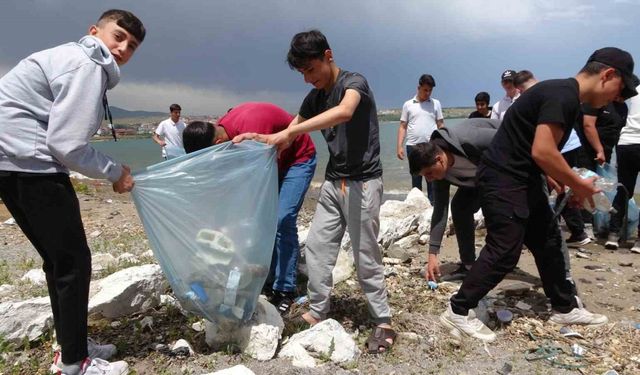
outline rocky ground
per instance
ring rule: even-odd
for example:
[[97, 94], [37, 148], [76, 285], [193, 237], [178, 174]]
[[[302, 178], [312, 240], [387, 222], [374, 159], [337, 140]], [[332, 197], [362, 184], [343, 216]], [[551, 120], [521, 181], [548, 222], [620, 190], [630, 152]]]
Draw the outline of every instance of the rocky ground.
[[[476, 341], [458, 340], [438, 325], [438, 317], [458, 285], [442, 282], [437, 290], [430, 290], [420, 274], [425, 261], [425, 246], [417, 244], [416, 234], [413, 239], [404, 243], [403, 252], [391, 246], [387, 249], [385, 271], [396, 331], [400, 333], [392, 351], [383, 355], [362, 354], [354, 361], [337, 365], [325, 355], [318, 355], [319, 366], [315, 368], [296, 368], [289, 359], [279, 358], [260, 362], [230, 346], [214, 351], [205, 342], [205, 333], [191, 327], [201, 319], [184, 315], [173, 305], [166, 303], [143, 312], [112, 320], [96, 313], [90, 317], [90, 335], [99, 341], [117, 344], [119, 351], [117, 359], [127, 360], [132, 374], [204, 374], [242, 364], [257, 374], [477, 374], [481, 373], [522, 374], [561, 374], [568, 373], [601, 374], [614, 369], [621, 374], [640, 374], [640, 271], [640, 256], [624, 248], [618, 251], [606, 251], [601, 244], [590, 244], [580, 249], [571, 249], [573, 274], [582, 297], [589, 309], [608, 316], [611, 323], [597, 328], [570, 327], [582, 337], [563, 337], [556, 327], [547, 322], [549, 307], [542, 291], [532, 256], [524, 250], [518, 267], [487, 298], [476, 313], [485, 317], [498, 334], [498, 340], [488, 346]], [[133, 258], [138, 264], [153, 263], [148, 243], [130, 196], [111, 193], [110, 186], [87, 180], [76, 182], [88, 239], [93, 253], [110, 254], [114, 257], [94, 264], [94, 281], [132, 265]], [[41, 267], [40, 258], [16, 225], [0, 225], [0, 303], [47, 295], [45, 286], [21, 278], [27, 271]], [[371, 331], [365, 301], [354, 275], [336, 286], [332, 299], [332, 317], [338, 321], [364, 352], [364, 342]], [[46, 334], [33, 341], [16, 344], [0, 339], [0, 374], [45, 374], [52, 360], [52, 334]], [[448, 236], [442, 252], [443, 274], [456, 268], [457, 252], [455, 236]], [[190, 356], [177, 356], [164, 348], [179, 339], [186, 339], [196, 353]], [[306, 226], [311, 219], [317, 190], [309, 193], [300, 217], [300, 227]], [[495, 311], [506, 308], [514, 313], [513, 323], [505, 325], [496, 324]], [[574, 343], [586, 351], [582, 357], [571, 354]], [[0, 204], [0, 222], [11, 217]], [[480, 229], [477, 234], [478, 250], [482, 244], [483, 234]], [[295, 333], [296, 327], [286, 327], [285, 336]]]

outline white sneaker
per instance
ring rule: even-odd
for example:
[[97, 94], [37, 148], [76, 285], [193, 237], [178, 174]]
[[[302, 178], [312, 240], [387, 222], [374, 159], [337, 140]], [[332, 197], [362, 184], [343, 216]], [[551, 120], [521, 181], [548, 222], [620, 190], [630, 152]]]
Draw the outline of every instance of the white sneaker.
[[630, 250], [631, 252], [640, 254], [640, 240], [636, 240], [634, 244], [631, 248]]
[[[71, 375], [127, 375], [129, 371], [128, 364], [124, 361], [110, 362], [100, 359], [93, 359], [87, 358], [80, 364], [79, 372]], [[59, 375], [69, 375], [62, 372], [62, 369], [58, 368], [56, 372]], [[54, 369], [54, 365], [52, 365], [52, 370]]]
[[605, 244], [605, 248], [611, 250], [617, 250], [619, 246], [619, 237], [618, 235], [614, 233], [610, 233]]
[[445, 312], [440, 317], [441, 324], [450, 330], [456, 330], [465, 335], [485, 341], [490, 342], [496, 340], [496, 334], [486, 326], [478, 319], [467, 316], [459, 315], [453, 312], [450, 303]]
[[597, 326], [608, 323], [608, 319], [606, 316], [599, 314], [595, 314], [590, 312], [584, 308], [575, 308], [567, 313], [555, 313], [549, 318], [549, 322], [556, 324], [563, 325], [567, 325], [576, 324]]
[[[112, 357], [117, 353], [117, 349], [115, 345], [109, 344], [101, 345], [91, 338], [88, 338], [87, 341], [88, 357], [91, 359], [96, 359], [108, 360]], [[61, 357], [61, 352], [59, 348], [54, 352], [54, 357], [53, 364], [51, 367], [51, 373], [57, 373], [62, 366]]]

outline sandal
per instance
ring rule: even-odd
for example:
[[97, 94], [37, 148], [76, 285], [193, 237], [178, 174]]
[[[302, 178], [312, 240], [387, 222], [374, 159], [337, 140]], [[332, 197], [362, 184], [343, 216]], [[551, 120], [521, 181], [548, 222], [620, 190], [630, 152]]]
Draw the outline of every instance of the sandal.
[[[386, 352], [390, 349], [395, 341], [397, 334], [393, 329], [380, 327], [376, 326], [372, 333], [367, 340], [366, 343], [369, 354], [380, 354]], [[386, 339], [391, 339], [393, 343], [389, 343]]]

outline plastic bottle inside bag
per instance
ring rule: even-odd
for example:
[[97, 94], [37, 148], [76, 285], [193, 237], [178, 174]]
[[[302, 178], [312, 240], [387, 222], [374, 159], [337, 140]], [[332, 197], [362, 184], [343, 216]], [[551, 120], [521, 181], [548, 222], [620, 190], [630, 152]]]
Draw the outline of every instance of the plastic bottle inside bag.
[[614, 211], [611, 200], [606, 196], [605, 192], [615, 192], [617, 185], [616, 181], [611, 180], [607, 178], [601, 177], [596, 174], [592, 171], [584, 168], [574, 168], [573, 169], [582, 179], [593, 177], [597, 177], [594, 183], [595, 187], [602, 191], [593, 195], [594, 207], [591, 206], [589, 200], [585, 200], [583, 207], [593, 214], [595, 210], [607, 213]]

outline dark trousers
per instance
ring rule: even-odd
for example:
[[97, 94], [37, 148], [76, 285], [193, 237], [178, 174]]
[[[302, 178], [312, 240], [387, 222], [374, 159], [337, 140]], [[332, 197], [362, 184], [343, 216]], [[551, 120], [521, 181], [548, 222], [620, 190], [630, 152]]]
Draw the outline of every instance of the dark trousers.
[[451, 299], [451, 307], [456, 314], [467, 315], [469, 309], [475, 308], [480, 300], [511, 272], [517, 264], [522, 250], [523, 242], [533, 254], [540, 275], [545, 293], [556, 311], [566, 313], [578, 306], [575, 287], [567, 273], [568, 265], [562, 251], [563, 242], [558, 225], [552, 220], [553, 216], [541, 179], [525, 183], [481, 163], [478, 169], [478, 186], [480, 190], [480, 202], [487, 230], [486, 243], [458, 292]]
[[[579, 208], [570, 207], [569, 205], [566, 205], [561, 214], [572, 236], [577, 236], [584, 233], [584, 223], [582, 215]], [[578, 148], [562, 154], [565, 160], [572, 168], [578, 166], [579, 156], [582, 148]], [[556, 201], [558, 205], [564, 196], [565, 193], [561, 194]]]
[[87, 357], [87, 312], [90, 280], [91, 276], [91, 255], [86, 239], [77, 198], [68, 176], [62, 173], [50, 174], [20, 173], [0, 171], [0, 197], [19, 226], [43, 259], [43, 269], [46, 275], [47, 283], [58, 341], [62, 349], [62, 362], [68, 364], [78, 362]]
[[622, 184], [630, 195], [625, 194], [620, 187], [614, 199], [613, 206], [618, 212], [611, 215], [610, 223], [609, 227], [610, 233], [618, 233], [621, 228], [624, 215], [627, 209], [627, 201], [633, 196], [637, 177], [640, 170], [640, 144], [632, 145], [620, 145], [616, 147], [617, 164], [618, 182]]
[[475, 261], [475, 226], [474, 215], [480, 208], [478, 189], [474, 187], [458, 187], [456, 192], [451, 201], [451, 207], [452, 219], [458, 244], [461, 262], [465, 265], [472, 265]]
[[[422, 181], [423, 177], [420, 175], [415, 176], [413, 175], [411, 176], [412, 184], [412, 188], [417, 188], [422, 191]], [[427, 196], [432, 206], [434, 202], [433, 188], [433, 184], [424, 178], [427, 184]], [[407, 161], [409, 155], [413, 149], [413, 146], [409, 145], [406, 145], [406, 153]]]

